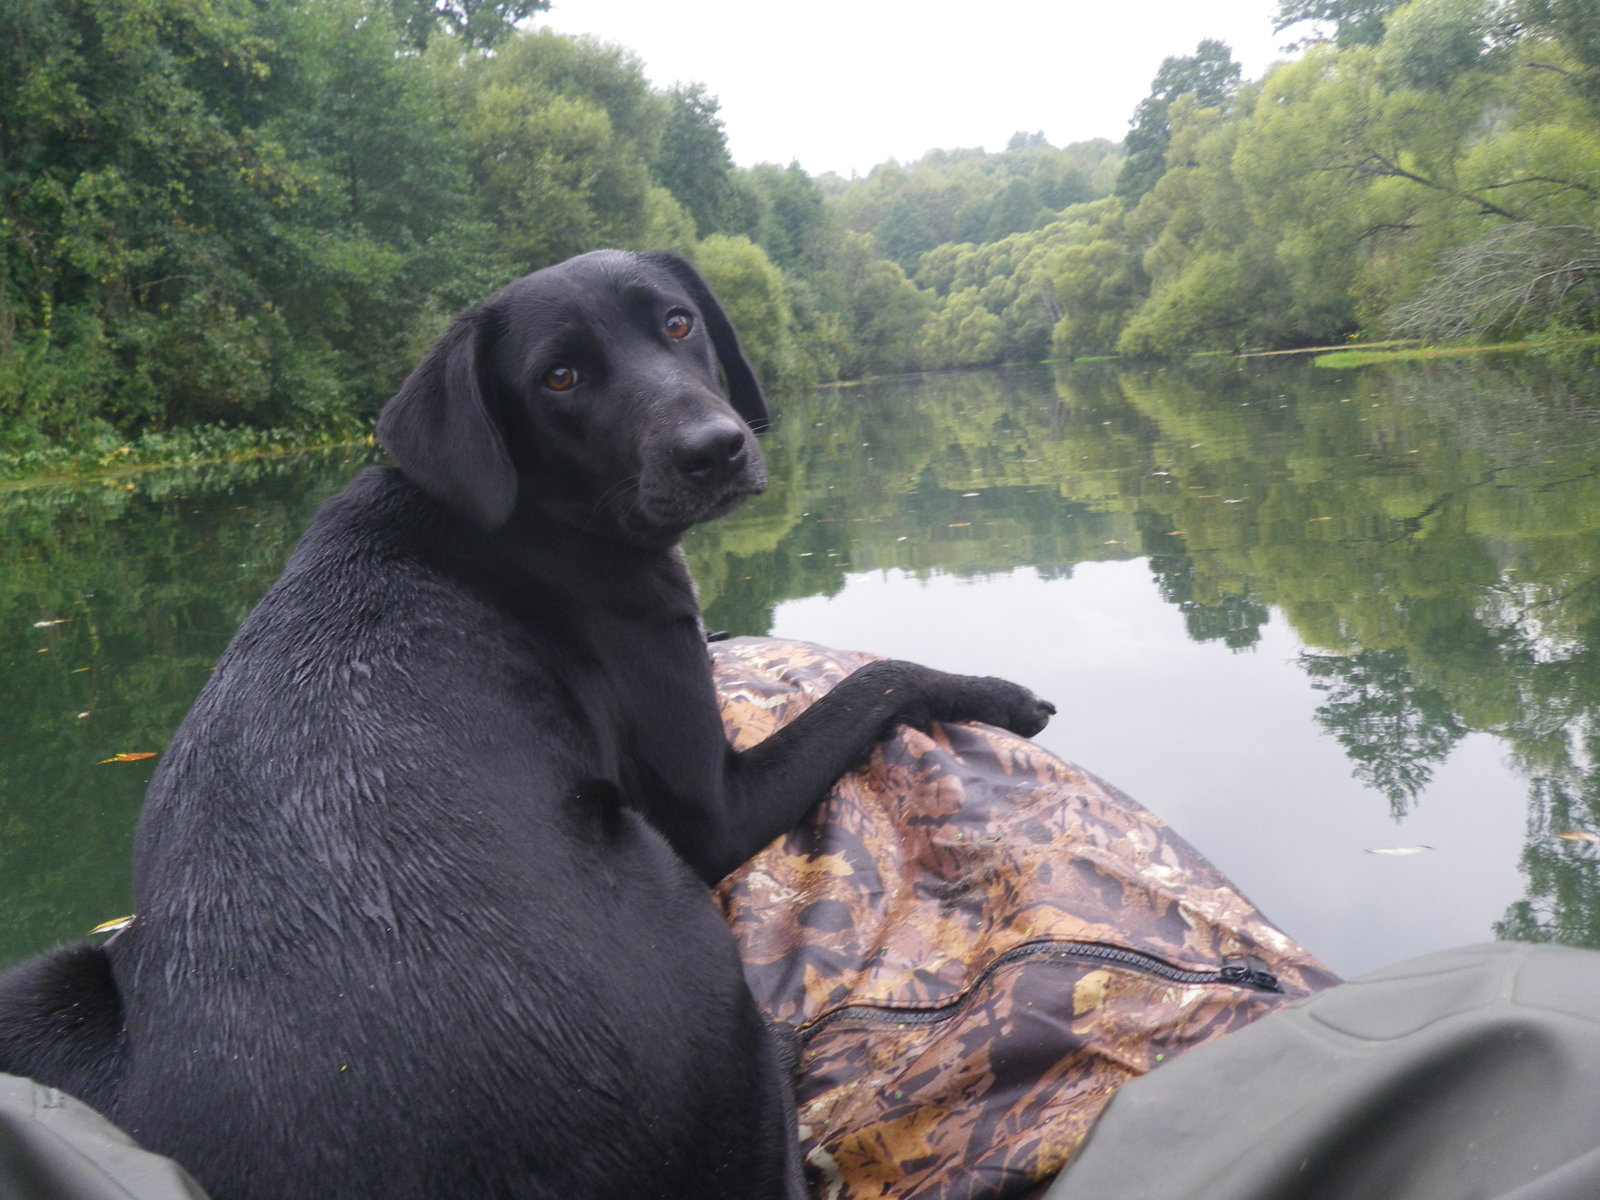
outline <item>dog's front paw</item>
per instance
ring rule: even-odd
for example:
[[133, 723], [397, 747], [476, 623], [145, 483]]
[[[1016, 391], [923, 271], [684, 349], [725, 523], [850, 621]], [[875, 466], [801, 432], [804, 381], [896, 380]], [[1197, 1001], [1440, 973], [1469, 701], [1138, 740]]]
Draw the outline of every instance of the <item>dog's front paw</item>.
[[964, 721], [977, 721], [1001, 727], [1024, 737], [1032, 737], [1044, 729], [1056, 709], [1053, 704], [1040, 698], [1026, 688], [1006, 680], [992, 677], [968, 677], [955, 707], [956, 711], [948, 719]]

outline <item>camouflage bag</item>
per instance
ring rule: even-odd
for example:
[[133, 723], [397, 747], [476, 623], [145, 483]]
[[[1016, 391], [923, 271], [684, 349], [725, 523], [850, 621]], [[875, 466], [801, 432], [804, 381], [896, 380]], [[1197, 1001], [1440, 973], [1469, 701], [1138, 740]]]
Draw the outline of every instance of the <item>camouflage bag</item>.
[[[1323, 966], [1271, 924], [1201, 856], [1129, 797], [1023, 739], [984, 725], [935, 726], [930, 735], [902, 728], [859, 770], [843, 779], [809, 820], [726, 879], [718, 891], [757, 999], [773, 1019], [793, 1028], [803, 1049], [797, 1100], [804, 1150], [815, 1193], [830, 1200], [966, 1200], [1027, 1195], [1060, 1171], [1118, 1085], [1181, 1053], [1338, 981]], [[740, 750], [765, 738], [870, 657], [774, 639], [742, 638], [714, 645], [714, 668], [729, 736]]]

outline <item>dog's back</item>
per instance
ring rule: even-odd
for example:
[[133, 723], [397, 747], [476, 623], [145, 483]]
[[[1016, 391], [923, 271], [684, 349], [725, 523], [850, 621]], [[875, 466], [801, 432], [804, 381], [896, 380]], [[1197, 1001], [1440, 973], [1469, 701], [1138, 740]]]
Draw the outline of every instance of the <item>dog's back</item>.
[[242, 627], [166, 753], [150, 788], [136, 844], [136, 922], [108, 946], [36, 963], [27, 995], [12, 986], [12, 1002], [43, 1015], [108, 961], [116, 989], [98, 991], [103, 1016], [119, 998], [130, 1054], [108, 1071], [112, 1020], [88, 1021], [27, 1062], [1, 1063], [82, 1094], [149, 1148], [174, 1156], [220, 1197], [511, 1197], [783, 1195], [771, 1164], [784, 1137], [782, 1101], [765, 1082], [781, 1078], [722, 921], [700, 880], [593, 769], [612, 753], [577, 714], [564, 660], [584, 657], [569, 628], [541, 632], [511, 619], [493, 598], [509, 581], [437, 573], [429, 561], [472, 535], [392, 472], [372, 470], [326, 506], [277, 583]]
[[381, 413], [378, 434], [399, 468], [368, 470], [322, 509], [279, 580], [241, 628], [159, 764], [134, 848], [136, 921], [103, 949], [63, 952], [0, 979], [0, 1066], [79, 1093], [155, 1151], [172, 1154], [221, 1200], [677, 1197], [796, 1200], [803, 1195], [790, 1075], [745, 983], [732, 941], [706, 887], [790, 828], [898, 721], [983, 720], [1031, 736], [1054, 709], [1020, 686], [887, 660], [864, 667], [771, 739], [736, 753], [723, 735], [680, 535], [765, 488], [766, 468], [754, 436], [767, 410], [732, 326], [700, 276], [675, 256], [601, 252], [533, 273], [457, 319]]

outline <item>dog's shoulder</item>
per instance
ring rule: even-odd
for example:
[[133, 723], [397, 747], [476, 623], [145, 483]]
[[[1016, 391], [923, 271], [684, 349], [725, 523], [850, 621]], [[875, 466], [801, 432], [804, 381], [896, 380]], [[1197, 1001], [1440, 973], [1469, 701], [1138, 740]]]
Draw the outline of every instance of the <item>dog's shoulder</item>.
[[418, 557], [428, 545], [460, 534], [458, 521], [395, 468], [374, 465], [361, 470], [342, 490], [325, 500], [295, 547], [290, 564], [339, 562], [350, 568], [374, 569], [383, 563], [402, 562]]
[[408, 620], [417, 612], [455, 606], [471, 607], [470, 592], [450, 560], [483, 557], [478, 545], [485, 535], [429, 497], [394, 468], [369, 466], [342, 490], [325, 501], [295, 546], [283, 572], [246, 621], [241, 632], [271, 628], [293, 636], [325, 628], [344, 645], [354, 644], [362, 627], [372, 631], [379, 623]]
[[174, 750], [209, 754], [233, 730], [258, 753], [295, 754], [304, 730], [336, 722], [358, 730], [361, 745], [389, 747], [415, 736], [417, 702], [426, 701], [433, 719], [455, 726], [501, 724], [512, 742], [525, 740], [527, 723], [553, 719], [583, 658], [581, 623], [563, 600], [505, 564], [496, 535], [458, 517], [392, 468], [364, 469], [339, 493], [325, 501], [297, 544], [283, 572], [239, 627], [175, 741]]

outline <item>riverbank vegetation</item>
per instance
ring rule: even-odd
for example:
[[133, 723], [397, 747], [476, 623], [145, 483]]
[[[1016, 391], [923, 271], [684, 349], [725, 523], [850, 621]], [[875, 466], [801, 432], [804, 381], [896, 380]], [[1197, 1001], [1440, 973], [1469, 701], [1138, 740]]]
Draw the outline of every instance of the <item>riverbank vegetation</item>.
[[69, 446], [78, 458], [149, 452], [165, 439], [241, 447], [267, 429], [314, 441], [357, 436], [450, 314], [524, 271], [600, 245], [673, 248], [692, 257], [720, 291], [769, 384], [800, 385], [883, 373], [1114, 354], [1137, 357], [1339, 344], [1364, 333], [1439, 341], [1592, 332], [1600, 308], [1600, 0], [1281, 0], [1278, 26], [1304, 44], [1259, 80], [1246, 81], [1220, 41], [1165, 60], [1120, 145], [1101, 140], [1059, 148], [1021, 132], [1002, 151], [946, 150], [845, 181], [775, 164], [736, 169], [726, 150], [717, 100], [701, 85], [653, 88], [628, 50], [529, 28], [538, 0], [0, 0], [0, 460], [37, 466]]

